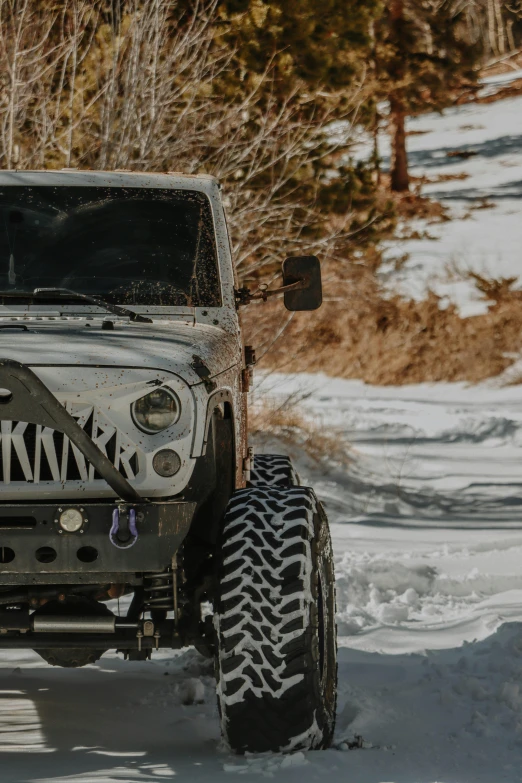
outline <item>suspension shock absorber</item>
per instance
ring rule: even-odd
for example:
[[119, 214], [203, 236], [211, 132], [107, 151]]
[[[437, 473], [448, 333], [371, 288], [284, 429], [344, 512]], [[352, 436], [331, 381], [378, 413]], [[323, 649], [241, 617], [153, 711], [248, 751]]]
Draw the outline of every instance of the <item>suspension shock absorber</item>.
[[144, 582], [143, 611], [149, 611], [154, 612], [159, 611], [166, 612], [174, 610], [174, 577], [173, 570], [170, 568], [163, 571], [145, 575]]

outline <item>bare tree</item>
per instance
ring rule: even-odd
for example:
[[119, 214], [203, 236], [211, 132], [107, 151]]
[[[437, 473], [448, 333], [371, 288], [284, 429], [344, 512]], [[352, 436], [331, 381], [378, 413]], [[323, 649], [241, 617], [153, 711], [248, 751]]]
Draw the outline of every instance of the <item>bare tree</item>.
[[[218, 86], [227, 75], [235, 52], [219, 43], [215, 34], [218, 0], [195, 0], [189, 14], [179, 14], [173, 0], [121, 0], [108, 15], [105, 0], [64, 0], [60, 3], [0, 0], [0, 63], [6, 76], [0, 108], [1, 157], [4, 167], [82, 167], [214, 174], [224, 182], [237, 267], [241, 276], [257, 275], [264, 267], [269, 271], [284, 252], [337, 252], [349, 234], [350, 216], [338, 220], [334, 229], [323, 217], [317, 197], [321, 187], [320, 164], [336, 150], [327, 127], [339, 115], [335, 95], [314, 108], [298, 85], [282, 97], [272, 89], [269, 69], [252, 90], [226, 100]], [[355, 90], [352, 103], [345, 111], [345, 147], [361, 96]]]
[[57, 13], [51, 10], [47, 13], [29, 0], [0, 0], [0, 59], [3, 76], [0, 117], [0, 135], [2, 142], [2, 156], [4, 165], [9, 168], [20, 163], [20, 137], [21, 129], [32, 112], [34, 92], [38, 82], [47, 78], [62, 55], [62, 45], [54, 43], [52, 33], [57, 20]]
[[509, 0], [505, 3], [501, 0], [454, 0], [454, 6], [456, 11], [463, 14], [466, 20], [466, 32], [469, 39], [473, 41], [481, 41], [484, 54], [485, 62], [501, 58], [517, 50], [520, 46], [520, 30], [515, 28], [522, 18], [522, 0]]

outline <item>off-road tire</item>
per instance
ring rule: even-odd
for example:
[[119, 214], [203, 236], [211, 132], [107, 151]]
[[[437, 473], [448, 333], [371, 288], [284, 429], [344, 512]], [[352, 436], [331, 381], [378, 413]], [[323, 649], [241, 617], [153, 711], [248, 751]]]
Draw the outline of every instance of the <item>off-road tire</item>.
[[255, 454], [253, 464], [248, 485], [250, 487], [271, 487], [286, 488], [300, 485], [299, 477], [289, 457], [281, 455], [269, 454]]
[[232, 499], [225, 515], [217, 608], [215, 616], [217, 687], [222, 733], [230, 749], [238, 753], [328, 748], [334, 733], [337, 681], [335, 614], [335, 593], [332, 551], [326, 515], [313, 490], [303, 487], [281, 489], [265, 487], [238, 491]]

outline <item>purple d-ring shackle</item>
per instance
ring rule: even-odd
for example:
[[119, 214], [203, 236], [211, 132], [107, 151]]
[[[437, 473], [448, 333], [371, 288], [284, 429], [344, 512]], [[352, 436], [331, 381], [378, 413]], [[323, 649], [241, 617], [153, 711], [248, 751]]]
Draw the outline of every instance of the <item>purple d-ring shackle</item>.
[[138, 539], [138, 532], [136, 524], [136, 512], [135, 508], [131, 508], [128, 514], [130, 539], [128, 542], [120, 542], [117, 537], [120, 529], [120, 508], [114, 508], [112, 515], [112, 524], [109, 535], [111, 543], [118, 549], [126, 549], [132, 547]]

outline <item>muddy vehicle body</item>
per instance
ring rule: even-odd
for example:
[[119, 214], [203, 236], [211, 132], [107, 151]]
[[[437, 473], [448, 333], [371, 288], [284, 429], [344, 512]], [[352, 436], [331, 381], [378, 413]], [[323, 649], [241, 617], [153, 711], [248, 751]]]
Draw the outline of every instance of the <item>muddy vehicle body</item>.
[[[79, 666], [91, 663], [112, 648], [132, 660], [146, 659], [157, 649], [192, 645], [216, 661], [217, 688], [223, 735], [236, 752], [326, 747], [332, 741], [336, 677], [333, 570], [330, 541], [325, 513], [311, 489], [301, 486], [288, 458], [274, 455], [253, 456], [247, 442], [246, 405], [255, 351], [243, 344], [237, 307], [272, 293], [237, 288], [219, 183], [211, 177], [104, 172], [0, 172], [1, 250], [0, 281], [0, 648], [33, 648], [52, 665]], [[285, 262], [285, 302], [290, 309], [315, 309], [321, 300], [318, 260], [298, 257]], [[120, 614], [108, 606], [116, 598], [126, 607]]]

